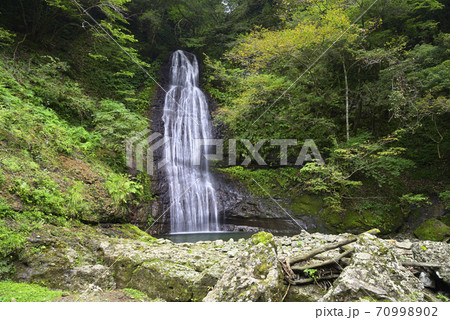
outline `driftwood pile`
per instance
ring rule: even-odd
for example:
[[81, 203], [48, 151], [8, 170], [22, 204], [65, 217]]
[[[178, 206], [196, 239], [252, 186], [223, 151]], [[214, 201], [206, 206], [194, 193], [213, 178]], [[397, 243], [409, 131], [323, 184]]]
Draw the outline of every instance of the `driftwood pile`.
[[[292, 256], [280, 261], [282, 267], [285, 274], [285, 278], [289, 285], [303, 285], [327, 280], [328, 281], [338, 278], [343, 268], [349, 264], [349, 257], [353, 252], [353, 248], [345, 248], [345, 246], [356, 241], [358, 239], [357, 235], [341, 241], [323, 246], [305, 253]], [[442, 267], [441, 265], [430, 263], [425, 263], [413, 261], [402, 261], [402, 265], [406, 267], [416, 274], [418, 269], [429, 268], [433, 269]], [[325, 260], [317, 255], [337, 248], [341, 248], [343, 252], [332, 258]], [[375, 235], [381, 232], [377, 229], [373, 229], [364, 233]], [[317, 262], [310, 262], [314, 259], [323, 261]]]

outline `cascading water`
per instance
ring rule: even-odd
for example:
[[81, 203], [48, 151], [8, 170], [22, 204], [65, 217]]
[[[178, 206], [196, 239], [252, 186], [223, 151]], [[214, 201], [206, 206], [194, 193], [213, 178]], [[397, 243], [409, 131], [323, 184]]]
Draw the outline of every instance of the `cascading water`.
[[[207, 161], [203, 161], [199, 166], [194, 161], [198, 149], [197, 139], [212, 139], [211, 122], [209, 118], [208, 105], [205, 96], [198, 86], [199, 78], [198, 62], [195, 55], [178, 50], [172, 54], [170, 74], [170, 87], [166, 94], [163, 117], [165, 136], [171, 138], [171, 142], [165, 146], [165, 158], [170, 161], [165, 167], [169, 185], [171, 233], [211, 231], [218, 231], [218, 213], [216, 196]], [[202, 146], [203, 152], [206, 153], [206, 146]]]

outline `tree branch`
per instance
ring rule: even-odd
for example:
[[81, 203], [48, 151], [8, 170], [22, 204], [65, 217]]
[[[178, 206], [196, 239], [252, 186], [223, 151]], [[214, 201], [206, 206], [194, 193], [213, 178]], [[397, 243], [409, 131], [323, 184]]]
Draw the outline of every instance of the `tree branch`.
[[[288, 261], [290, 265], [303, 261], [308, 260], [317, 255], [326, 251], [332, 250], [345, 245], [356, 241], [358, 237], [354, 236], [342, 241], [324, 246], [311, 251], [305, 254], [295, 255], [290, 257]], [[381, 231], [377, 229], [373, 229], [366, 232], [365, 233], [374, 235], [379, 233]]]

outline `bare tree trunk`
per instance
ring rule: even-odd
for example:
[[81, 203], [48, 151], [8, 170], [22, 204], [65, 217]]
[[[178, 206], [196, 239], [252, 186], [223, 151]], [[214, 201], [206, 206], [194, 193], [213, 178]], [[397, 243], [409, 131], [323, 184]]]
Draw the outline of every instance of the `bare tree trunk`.
[[346, 111], [346, 136], [348, 142], [349, 140], [349, 96], [348, 77], [347, 73], [347, 69], [345, 64], [345, 60], [344, 57], [342, 61], [343, 65], [344, 76], [345, 86], [345, 93], [346, 107], [345, 105]]
[[22, 17], [24, 24], [26, 32], [27, 33], [29, 32], [28, 23], [27, 23], [25, 11], [22, 0], [19, 0], [20, 5], [21, 7], [21, 11]]

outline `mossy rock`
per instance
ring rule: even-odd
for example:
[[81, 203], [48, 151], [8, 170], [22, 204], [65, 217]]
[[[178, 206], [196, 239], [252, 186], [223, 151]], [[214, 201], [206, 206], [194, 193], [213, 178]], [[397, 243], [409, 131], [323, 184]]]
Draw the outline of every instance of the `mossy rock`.
[[404, 221], [404, 214], [398, 209], [385, 208], [374, 210], [358, 210], [350, 208], [343, 213], [334, 212], [326, 206], [325, 202], [318, 196], [304, 194], [300, 197], [296, 198], [289, 204], [289, 208], [297, 217], [306, 216], [317, 218], [319, 223], [323, 223], [326, 227], [328, 232], [335, 233], [343, 233], [347, 232], [356, 233], [360, 233], [375, 228], [379, 228], [382, 234], [389, 234], [398, 230], [402, 225]]
[[290, 210], [297, 216], [305, 216], [303, 215], [312, 216], [316, 216], [324, 209], [325, 205], [324, 201], [320, 198], [316, 196], [305, 194], [301, 196], [294, 199], [289, 205]]
[[318, 285], [314, 284], [299, 286], [291, 286], [285, 298], [284, 302], [316, 302], [326, 294], [326, 290]]
[[149, 242], [153, 242], [157, 240], [157, 239], [151, 236], [144, 231], [138, 228], [138, 227], [131, 224], [123, 224], [119, 225], [116, 225], [115, 228], [123, 233], [126, 238], [130, 238], [130, 239]]
[[450, 214], [448, 214], [446, 215], [441, 218], [440, 217], [440, 221], [444, 223], [445, 224], [450, 227]]
[[260, 243], [265, 244], [263, 245], [272, 244], [273, 246], [273, 235], [270, 233], [264, 232], [260, 232], [256, 234], [254, 234], [251, 238], [251, 243], [254, 245], [256, 245]]
[[343, 213], [338, 213], [328, 210], [321, 213], [321, 218], [330, 232], [337, 233], [344, 233], [348, 232], [353, 233], [360, 233], [375, 228], [380, 229], [381, 234], [389, 234], [394, 232], [402, 226], [404, 219], [404, 215], [400, 210], [378, 211], [367, 210], [363, 211], [352, 210], [351, 209]]
[[134, 271], [132, 279], [128, 284], [129, 287], [139, 290], [143, 292], [152, 299], [159, 298], [169, 301], [191, 301], [194, 299], [199, 301], [205, 297], [208, 292], [208, 288], [197, 289], [194, 296], [193, 285], [198, 277], [198, 273], [189, 267], [168, 261], [154, 260], [155, 261], [145, 262]]
[[424, 240], [441, 241], [445, 239], [446, 237], [450, 236], [450, 227], [444, 223], [440, 221], [435, 218], [431, 218], [420, 225], [414, 232], [414, 233], [419, 239]]

